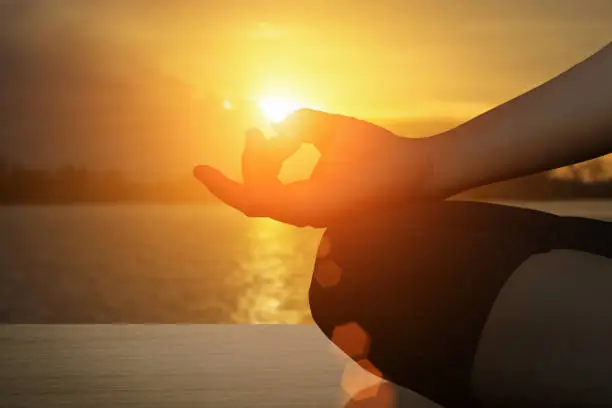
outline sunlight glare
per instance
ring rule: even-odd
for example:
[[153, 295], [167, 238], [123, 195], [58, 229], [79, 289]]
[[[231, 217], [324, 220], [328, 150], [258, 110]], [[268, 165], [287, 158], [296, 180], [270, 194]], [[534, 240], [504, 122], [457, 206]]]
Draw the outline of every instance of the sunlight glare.
[[225, 110], [231, 110], [233, 107], [232, 103], [230, 101], [226, 100], [224, 100], [222, 104]]
[[264, 115], [273, 122], [279, 122], [285, 119], [288, 115], [297, 110], [301, 108], [301, 106], [293, 101], [285, 99], [277, 98], [267, 98], [261, 99], [258, 103], [259, 107]]

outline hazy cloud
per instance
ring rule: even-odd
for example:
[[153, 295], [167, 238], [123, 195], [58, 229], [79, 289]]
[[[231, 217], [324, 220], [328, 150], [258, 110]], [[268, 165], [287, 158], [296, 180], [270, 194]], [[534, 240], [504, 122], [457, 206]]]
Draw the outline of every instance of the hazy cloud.
[[[279, 72], [302, 68], [308, 73], [317, 68], [320, 76], [304, 77], [304, 82], [317, 83], [329, 94], [369, 106], [388, 106], [400, 113], [406, 106], [430, 103], [442, 106], [483, 106], [505, 100], [567, 68], [612, 39], [612, 0], [420, 1], [415, 0], [286, 2], [277, 0], [222, 2], [215, 1], [115, 0], [96, 1], [68, 0], [0, 0], [0, 154], [39, 165], [70, 162], [101, 167], [118, 167], [151, 171], [188, 171], [191, 164], [205, 156], [221, 162], [234, 160], [240, 144], [242, 123], [227, 120], [216, 95], [194, 102], [191, 86], [183, 81], [198, 79], [213, 92], [220, 76], [230, 85], [245, 72], [265, 71], [269, 65], [247, 65], [246, 53], [267, 63], [278, 57]], [[406, 135], [424, 135], [454, 125], [453, 119], [424, 119], [390, 123]], [[258, 44], [282, 44], [266, 50], [265, 59], [255, 53], [251, 42], [246, 50], [243, 40], [224, 31], [259, 37]], [[305, 61], [279, 56], [278, 50], [293, 49], [291, 41], [297, 37], [309, 40], [294, 55], [310, 57]], [[214, 41], [225, 32], [227, 43]], [[348, 58], [361, 51], [360, 58]]]
[[[193, 157], [194, 131], [192, 118], [194, 103], [190, 87], [181, 81], [163, 72], [133, 47], [91, 31], [83, 22], [49, 9], [56, 2], [46, 1], [19, 1], [0, 3], [0, 134], [0, 155], [31, 164], [44, 166], [67, 162], [98, 167], [117, 167], [163, 173], [184, 165], [187, 173], [191, 164], [181, 163]], [[181, 137], [183, 142], [167, 143]]]

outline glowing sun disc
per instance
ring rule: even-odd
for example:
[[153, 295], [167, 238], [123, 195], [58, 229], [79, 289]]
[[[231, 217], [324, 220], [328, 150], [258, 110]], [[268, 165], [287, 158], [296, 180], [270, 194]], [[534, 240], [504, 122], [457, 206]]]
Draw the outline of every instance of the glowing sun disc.
[[293, 112], [301, 108], [299, 104], [289, 100], [277, 98], [267, 98], [259, 101], [258, 104], [262, 112], [267, 118], [273, 122], [279, 122], [285, 119], [289, 115]]

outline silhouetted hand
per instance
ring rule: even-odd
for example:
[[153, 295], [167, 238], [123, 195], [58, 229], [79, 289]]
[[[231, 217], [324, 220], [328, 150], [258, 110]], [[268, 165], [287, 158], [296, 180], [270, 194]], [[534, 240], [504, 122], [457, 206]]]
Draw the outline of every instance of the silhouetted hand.
[[[427, 145], [424, 140], [401, 138], [383, 128], [367, 122], [344, 116], [306, 109], [295, 112], [284, 121], [276, 125], [279, 136], [268, 139], [257, 129], [247, 132], [242, 161], [243, 184], [228, 178], [218, 170], [209, 166], [198, 166], [194, 171], [196, 177], [215, 195], [225, 203], [252, 217], [267, 217], [298, 226], [326, 227], [331, 219], [341, 216], [351, 216], [367, 209], [426, 195], [422, 188], [430, 172]], [[309, 179], [283, 185], [278, 178], [283, 162], [297, 152], [303, 143], [312, 143], [322, 155]]]

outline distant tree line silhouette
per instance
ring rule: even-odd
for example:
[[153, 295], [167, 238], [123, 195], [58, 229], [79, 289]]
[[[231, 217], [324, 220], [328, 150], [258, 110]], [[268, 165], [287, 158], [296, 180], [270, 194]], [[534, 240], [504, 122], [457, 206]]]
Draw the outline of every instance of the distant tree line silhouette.
[[[209, 193], [189, 174], [174, 180], [138, 181], [131, 179], [123, 172], [116, 170], [96, 170], [68, 165], [49, 170], [31, 168], [18, 164], [13, 164], [0, 160], [0, 204], [54, 204], [132, 202], [215, 202], [216, 198]], [[600, 165], [595, 162], [586, 166], [567, 168], [574, 177], [564, 178], [553, 177], [551, 173], [541, 173], [505, 182], [493, 184], [469, 191], [458, 196], [467, 199], [490, 200], [526, 200], [612, 199], [612, 179], [604, 179], [605, 173]]]
[[[498, 200], [537, 201], [558, 200], [597, 199], [612, 199], [612, 179], [606, 165], [606, 160], [596, 159], [562, 168], [554, 172], [544, 172], [525, 177], [484, 186], [465, 193], [461, 196], [473, 199]], [[560, 173], [564, 177], [559, 177]]]
[[204, 189], [198, 186], [198, 182], [190, 175], [174, 180], [165, 181], [159, 180], [146, 182], [129, 179], [123, 172], [116, 170], [95, 170], [69, 165], [50, 170], [29, 168], [18, 164], [9, 164], [0, 161], [0, 204], [51, 204], [133, 202], [199, 202], [212, 200], [212, 196]]

